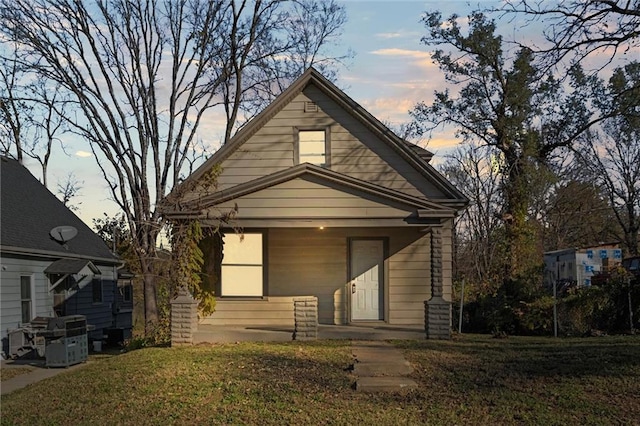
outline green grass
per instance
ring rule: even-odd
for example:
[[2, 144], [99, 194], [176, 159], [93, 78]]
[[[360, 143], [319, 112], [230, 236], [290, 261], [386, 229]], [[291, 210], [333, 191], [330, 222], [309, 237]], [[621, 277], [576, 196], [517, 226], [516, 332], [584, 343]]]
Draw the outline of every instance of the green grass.
[[346, 341], [325, 341], [305, 343], [249, 343], [178, 348], [150, 348], [95, 360], [80, 369], [60, 375], [2, 397], [1, 404], [1, 424], [338, 424], [389, 425], [412, 424], [576, 424], [633, 424], [640, 421], [640, 338], [635, 336], [579, 339], [513, 338], [498, 340], [483, 336], [466, 336], [452, 341], [394, 341], [416, 369], [412, 376], [419, 384], [419, 389], [401, 394], [363, 394], [352, 390], [354, 378], [348, 369], [352, 360], [350, 343]]

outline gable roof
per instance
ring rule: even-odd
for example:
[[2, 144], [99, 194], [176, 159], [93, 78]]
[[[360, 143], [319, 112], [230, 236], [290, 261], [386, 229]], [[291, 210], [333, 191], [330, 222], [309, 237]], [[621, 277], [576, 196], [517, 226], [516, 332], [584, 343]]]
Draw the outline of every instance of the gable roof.
[[428, 163], [433, 154], [423, 148], [414, 145], [399, 137], [371, 114], [313, 68], [309, 68], [257, 116], [240, 129], [235, 135], [196, 170], [180, 185], [184, 185], [188, 181], [197, 180], [216, 164], [220, 163], [228, 157], [298, 95], [309, 85], [313, 84], [335, 102], [359, 121], [395, 151], [416, 170], [441, 190], [449, 198], [441, 202], [462, 208], [467, 202], [466, 197]]
[[[113, 255], [101, 238], [96, 234], [45, 187], [23, 166], [15, 160], [0, 156], [0, 248], [3, 253], [16, 253], [69, 258], [81, 258], [113, 264], [120, 263], [119, 259]], [[49, 233], [54, 227], [62, 225], [73, 226], [78, 230], [78, 235], [63, 245], [54, 240]]]
[[198, 207], [186, 202], [183, 207], [202, 210], [198, 211], [187, 211], [165, 212], [166, 216], [201, 215], [203, 210], [228, 201], [298, 178], [314, 177], [328, 184], [335, 184], [362, 194], [381, 198], [391, 203], [399, 203], [410, 207], [418, 212], [420, 216], [437, 217], [454, 217], [456, 210], [432, 201], [395, 191], [373, 183], [367, 182], [309, 163], [303, 163], [287, 169], [220, 191], [205, 196], [198, 200]]

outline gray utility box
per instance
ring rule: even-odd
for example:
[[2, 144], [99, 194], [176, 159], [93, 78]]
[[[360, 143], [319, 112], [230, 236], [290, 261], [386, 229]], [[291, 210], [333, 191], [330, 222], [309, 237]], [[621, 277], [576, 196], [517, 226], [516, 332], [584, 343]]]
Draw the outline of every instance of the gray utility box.
[[65, 367], [86, 361], [88, 357], [88, 342], [86, 317], [81, 315], [72, 315], [55, 318], [51, 318], [48, 325], [48, 330], [57, 337], [47, 342], [45, 353], [47, 367]]

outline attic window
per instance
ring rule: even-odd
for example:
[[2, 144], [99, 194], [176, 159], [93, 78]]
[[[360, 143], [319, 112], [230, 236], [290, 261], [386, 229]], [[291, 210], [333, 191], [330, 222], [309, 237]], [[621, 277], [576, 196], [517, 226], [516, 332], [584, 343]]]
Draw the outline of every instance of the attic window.
[[306, 101], [304, 105], [304, 112], [318, 112], [318, 107], [316, 103], [312, 101]]
[[321, 166], [327, 166], [329, 162], [327, 154], [328, 150], [327, 149], [328, 144], [327, 137], [325, 130], [300, 130], [298, 133], [298, 164], [305, 163], [309, 163]]

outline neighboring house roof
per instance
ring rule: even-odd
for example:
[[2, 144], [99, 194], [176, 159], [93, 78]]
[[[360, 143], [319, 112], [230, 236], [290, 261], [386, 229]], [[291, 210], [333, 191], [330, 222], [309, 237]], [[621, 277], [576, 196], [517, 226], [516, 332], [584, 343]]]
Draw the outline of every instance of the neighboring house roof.
[[[120, 263], [119, 259], [113, 255], [101, 238], [96, 234], [45, 187], [23, 166], [15, 160], [0, 156], [0, 248], [3, 253], [11, 253], [66, 258], [86, 259], [113, 264]], [[50, 231], [55, 227], [64, 225], [76, 228], [78, 232], [74, 238], [62, 244], [50, 237]]]
[[[425, 178], [438, 187], [446, 197], [438, 202], [458, 209], [464, 207], [468, 202], [467, 198], [444, 177], [428, 163], [432, 155], [429, 151], [410, 143], [396, 135], [382, 123], [313, 68], [308, 70], [259, 114], [242, 128], [225, 144], [183, 182], [178, 187], [199, 179], [216, 164], [220, 163], [241, 147], [244, 143], [308, 86], [312, 84], [320, 89], [326, 95], [344, 109], [397, 153]], [[172, 194], [180, 193], [176, 188]], [[167, 205], [164, 210], [171, 210]]]

